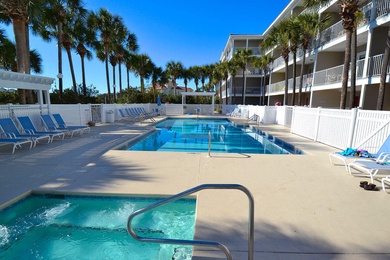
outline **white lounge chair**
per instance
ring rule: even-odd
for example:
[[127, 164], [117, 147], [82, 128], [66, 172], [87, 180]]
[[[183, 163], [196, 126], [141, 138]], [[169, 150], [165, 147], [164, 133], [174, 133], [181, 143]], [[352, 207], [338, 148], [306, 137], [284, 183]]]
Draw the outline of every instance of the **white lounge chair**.
[[344, 155], [339, 152], [336, 152], [329, 154], [329, 158], [330, 162], [334, 165], [336, 165], [336, 164], [334, 160], [336, 159], [342, 162], [344, 165], [347, 171], [348, 171], [348, 163], [349, 163], [356, 159], [373, 161], [377, 158], [386, 153], [390, 153], [390, 135], [389, 135], [377, 152], [376, 154], [372, 154], [372, 158], [366, 158], [354, 156], [354, 154], [349, 154], [348, 153], [348, 149], [350, 149], [352, 153], [353, 149], [347, 148], [345, 151], [347, 151], [347, 155]]
[[352, 162], [348, 164], [348, 171], [352, 176], [352, 169], [354, 169], [361, 173], [367, 174], [369, 175], [371, 179], [371, 183], [375, 182], [374, 181], [374, 176], [380, 171], [390, 171], [390, 154], [386, 153], [385, 153], [380, 156], [374, 161], [364, 160], [355, 160]]
[[384, 178], [382, 178], [381, 183], [382, 183], [382, 187], [383, 191], [385, 191], [385, 187], [384, 182], [389, 182], [390, 184], [390, 175], [389, 175]]

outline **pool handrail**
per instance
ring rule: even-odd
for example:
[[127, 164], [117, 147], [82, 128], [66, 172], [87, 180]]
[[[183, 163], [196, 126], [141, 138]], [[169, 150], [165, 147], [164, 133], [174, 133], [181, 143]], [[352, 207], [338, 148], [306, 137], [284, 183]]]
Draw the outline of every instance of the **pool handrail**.
[[219, 249], [224, 252], [228, 260], [232, 260], [231, 254], [228, 248], [224, 245], [220, 243], [211, 241], [191, 240], [170, 239], [152, 238], [141, 237], [136, 234], [132, 227], [131, 223], [134, 217], [145, 212], [168, 203], [179, 199], [185, 196], [187, 196], [204, 189], [234, 189], [243, 191], [247, 195], [249, 202], [248, 244], [248, 260], [253, 260], [254, 254], [254, 200], [253, 196], [249, 190], [245, 187], [241, 185], [237, 184], [202, 184], [177, 194], [155, 203], [148, 206], [135, 211], [128, 217], [127, 226], [127, 230], [130, 235], [136, 240], [141, 242], [145, 242], [167, 244], [176, 244], [198, 246], [214, 247]]

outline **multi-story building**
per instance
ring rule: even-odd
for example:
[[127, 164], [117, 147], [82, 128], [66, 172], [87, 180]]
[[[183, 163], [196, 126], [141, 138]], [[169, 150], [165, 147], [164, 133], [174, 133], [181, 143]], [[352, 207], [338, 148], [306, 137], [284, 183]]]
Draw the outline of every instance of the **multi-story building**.
[[[312, 42], [310, 47], [306, 54], [305, 64], [302, 64], [302, 52], [298, 52], [297, 58], [296, 93], [298, 93], [300, 73], [303, 65], [304, 76], [301, 99], [303, 104], [313, 107], [317, 106], [339, 108], [342, 76], [346, 43], [345, 31], [341, 23], [339, 0], [330, 0], [327, 5], [320, 7], [318, 11], [320, 15], [331, 15], [330, 26], [320, 32]], [[390, 25], [390, 0], [370, 0], [360, 7], [363, 17], [358, 20], [357, 37], [356, 91], [356, 104], [363, 109], [376, 109], [381, 69]], [[265, 51], [259, 48], [260, 43], [264, 40], [274, 27], [284, 20], [307, 11], [303, 6], [303, 0], [292, 0], [282, 12], [262, 35], [230, 35], [220, 60], [225, 61], [230, 60], [237, 49], [244, 48], [253, 50], [254, 55], [259, 56], [269, 52], [275, 59], [269, 68], [269, 75], [265, 76], [266, 93], [266, 104], [273, 105], [278, 102], [283, 102], [284, 97], [286, 68], [285, 63], [277, 48]], [[244, 77], [241, 69], [235, 76], [230, 75], [229, 79], [221, 84], [222, 95], [224, 104], [242, 104], [242, 88], [246, 89], [245, 94], [245, 104], [260, 104], [261, 87], [264, 77], [261, 70], [255, 68], [249, 63]], [[292, 72], [293, 58], [291, 52], [287, 69], [288, 73], [288, 105], [292, 105], [293, 81]], [[386, 87], [384, 109], [390, 110], [390, 90]], [[386, 82], [389, 82], [390, 72], [390, 66], [388, 66]]]

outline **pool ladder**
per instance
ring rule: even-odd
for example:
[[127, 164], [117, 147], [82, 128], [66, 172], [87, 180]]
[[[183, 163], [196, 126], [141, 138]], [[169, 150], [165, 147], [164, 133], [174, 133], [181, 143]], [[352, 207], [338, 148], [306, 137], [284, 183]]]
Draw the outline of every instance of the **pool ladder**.
[[133, 229], [131, 223], [134, 217], [145, 212], [168, 203], [202, 190], [209, 189], [230, 189], [241, 190], [247, 195], [249, 202], [248, 244], [248, 260], [253, 260], [254, 254], [254, 200], [252, 195], [250, 191], [245, 187], [241, 185], [237, 184], [202, 184], [170, 197], [140, 209], [134, 212], [128, 217], [127, 226], [128, 233], [135, 239], [141, 242], [145, 242], [165, 244], [173, 244], [195, 246], [199, 246], [212, 247], [217, 248], [224, 252], [228, 260], [232, 260], [231, 254], [228, 248], [224, 245], [220, 243], [211, 241], [191, 240], [170, 239], [152, 238], [141, 237], [136, 234]]

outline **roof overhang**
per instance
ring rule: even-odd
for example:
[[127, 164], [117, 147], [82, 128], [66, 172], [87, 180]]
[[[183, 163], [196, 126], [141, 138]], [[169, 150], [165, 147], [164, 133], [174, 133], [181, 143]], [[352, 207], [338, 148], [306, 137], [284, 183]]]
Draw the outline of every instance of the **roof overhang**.
[[55, 79], [53, 78], [46, 77], [28, 74], [13, 72], [0, 70], [0, 87], [8, 88], [25, 89], [39, 90], [50, 91], [51, 86]]
[[216, 92], [181, 92], [180, 94], [183, 96], [211, 96], [209, 97], [214, 96], [216, 95]]

